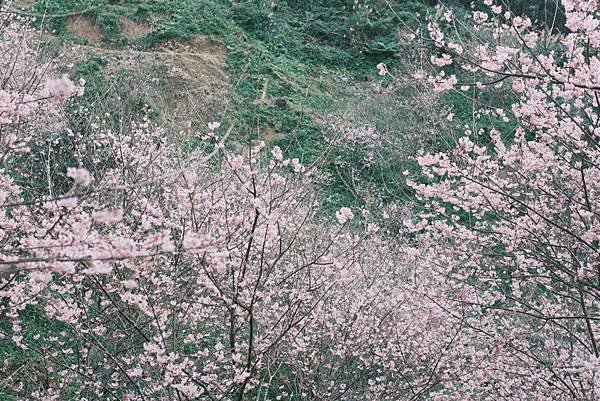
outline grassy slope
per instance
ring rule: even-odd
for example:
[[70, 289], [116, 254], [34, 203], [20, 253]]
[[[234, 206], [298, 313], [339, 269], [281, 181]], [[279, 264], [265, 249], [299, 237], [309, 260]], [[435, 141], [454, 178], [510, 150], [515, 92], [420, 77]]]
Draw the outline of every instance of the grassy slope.
[[[317, 121], [330, 113], [363, 108], [360, 121], [404, 138], [399, 145], [412, 153], [419, 145], [430, 149], [444, 147], [452, 133], [445, 132], [446, 138], [430, 134], [428, 127], [446, 132], [448, 127], [427, 121], [431, 116], [418, 115], [422, 104], [410, 106], [423, 88], [411, 88], [410, 84], [381, 99], [373, 99], [371, 87], [375, 84], [390, 85], [389, 79], [377, 76], [375, 66], [382, 61], [393, 67], [395, 76], [401, 76], [411, 68], [410, 48], [397, 37], [404, 26], [424, 28], [425, 17], [443, 13], [425, 0], [293, 0], [37, 0], [31, 10], [41, 14], [63, 15], [80, 11], [98, 30], [98, 38], [91, 43], [68, 30], [68, 17], [46, 18], [40, 20], [66, 42], [90, 44], [112, 50], [152, 52], [172, 40], [181, 42], [199, 36], [208, 37], [227, 47], [226, 67], [232, 92], [227, 94], [228, 104], [216, 115], [227, 123], [234, 121], [236, 128], [232, 144], [242, 145], [258, 140], [265, 140], [269, 146], [280, 145], [289, 156], [300, 158], [306, 164], [316, 163], [328, 177], [323, 193], [327, 212], [342, 206], [364, 206], [370, 198], [373, 204], [401, 201], [406, 198], [401, 171], [417, 172], [415, 166], [388, 149], [380, 153], [385, 160], [376, 166], [363, 166], [360, 153], [332, 149], [325, 145], [323, 126]], [[108, 58], [98, 55], [78, 65], [76, 71], [88, 81], [88, 100], [93, 107], [106, 102], [106, 108], [115, 111], [113, 118], [118, 121], [121, 116], [116, 102], [103, 96], [110, 84], [103, 73]], [[456, 115], [453, 127], [459, 128], [464, 124], [473, 124], [474, 104], [469, 97], [478, 95], [459, 91], [447, 94], [435, 108], [444, 113], [451, 111]], [[160, 109], [160, 105], [147, 93], [135, 89], [135, 78], [129, 71], [121, 71], [119, 82], [128, 84], [114, 89], [127, 105], [127, 110], [134, 113], [146, 105]], [[158, 80], [163, 93], [180, 91], [181, 82], [154, 68], [144, 73]], [[133, 39], [124, 34], [120, 22], [124, 18], [148, 26], [148, 32]], [[501, 119], [476, 122], [485, 127], [502, 125]], [[456, 5], [454, 10], [466, 16], [469, 12]], [[191, 138], [186, 144], [192, 146], [202, 145]], [[491, 99], [477, 99], [487, 103]]]
[[[388, 202], [404, 197], [401, 170], [417, 170], [405, 160], [396, 165], [389, 160], [377, 170], [361, 164], [358, 155], [332, 150], [325, 145], [322, 126], [316, 121], [330, 113], [364, 106], [362, 118], [380, 131], [396, 131], [398, 136], [405, 136], [416, 130], [419, 136], [428, 136], [426, 116], [418, 116], [411, 104], [420, 89], [405, 87], [382, 100], [364, 104], [373, 84], [391, 84], [376, 74], [376, 65], [382, 61], [394, 67], [394, 74], [401, 75], [411, 67], [412, 61], [398, 36], [402, 26], [424, 27], [425, 17], [444, 12], [434, 6], [435, 0], [182, 0], [36, 0], [30, 11], [42, 14], [64, 15], [79, 12], [97, 26], [99, 38], [92, 45], [126, 52], [130, 50], [151, 52], [170, 40], [183, 41], [199, 36], [208, 37], [227, 46], [226, 69], [232, 89], [227, 95], [228, 104], [219, 115], [226, 122], [235, 121], [236, 135], [233, 142], [241, 144], [263, 139], [269, 145], [279, 145], [291, 156], [300, 158], [305, 164], [315, 163], [330, 176], [323, 193], [329, 210], [344, 206], [364, 206], [367, 196]], [[482, 99], [472, 90], [444, 94], [439, 111], [455, 113], [454, 128], [469, 124], [474, 128], [495, 126], [510, 133], [512, 128], [493, 116], [486, 116], [485, 121], [473, 121], [474, 108], [481, 106], [472, 101], [505, 107], [501, 99]], [[86, 78], [90, 102], [96, 107], [110, 83], [102, 76], [106, 57], [95, 57], [77, 66], [77, 72]], [[159, 107], [148, 94], [126, 88], [115, 88], [133, 113], [146, 105]], [[68, 17], [39, 19], [64, 41], [85, 44], [86, 40], [73, 34], [67, 27]], [[120, 22], [124, 17], [150, 27], [147, 33], [132, 40], [124, 33]], [[161, 70], [146, 73], [159, 80], [164, 92], [173, 91], [181, 84], [178, 80], [169, 80]], [[430, 149], [442, 147], [453, 133], [445, 132], [447, 138], [431, 137], [418, 144]], [[467, 18], [469, 13], [458, 0], [449, 0], [454, 10]], [[120, 82], [134, 82], [130, 72], [122, 71]], [[382, 188], [386, 191], [373, 194], [371, 188]], [[449, 131], [446, 127], [435, 126], [438, 131]], [[191, 140], [188, 145], [197, 146], [199, 142]], [[127, 93], [136, 94], [127, 100]], [[121, 118], [117, 110], [114, 119]], [[356, 169], [352, 174], [348, 166]]]
[[[381, 61], [396, 65], [403, 59], [397, 37], [398, 27], [405, 23], [417, 26], [417, 15], [425, 16], [432, 8], [419, 0], [396, 0], [391, 2], [398, 15], [394, 15], [383, 1], [323, 0], [293, 0], [283, 1], [251, 0], [239, 1], [213, 0], [38, 0], [33, 7], [34, 12], [59, 15], [81, 10], [101, 28], [102, 36], [99, 46], [122, 49], [150, 50], [170, 39], [183, 40], [200, 35], [209, 37], [226, 45], [228, 49], [227, 69], [233, 89], [229, 100], [233, 110], [222, 116], [225, 120], [236, 120], [236, 142], [246, 143], [250, 140], [263, 139], [270, 145], [279, 144], [290, 156], [299, 157], [306, 165], [315, 161], [332, 176], [324, 193], [330, 208], [362, 204], [363, 200], [351, 191], [334, 169], [333, 161], [324, 144], [322, 129], [315, 121], [353, 100], [357, 93], [364, 93], [377, 78], [375, 66]], [[152, 30], [145, 36], [130, 40], [120, 30], [119, 22], [122, 17], [151, 24]], [[77, 43], [86, 43], [67, 29], [67, 17], [44, 20], [62, 39]], [[79, 66], [78, 70], [89, 81], [101, 84], [97, 65], [102, 59]], [[374, 186], [369, 181], [358, 186]]]

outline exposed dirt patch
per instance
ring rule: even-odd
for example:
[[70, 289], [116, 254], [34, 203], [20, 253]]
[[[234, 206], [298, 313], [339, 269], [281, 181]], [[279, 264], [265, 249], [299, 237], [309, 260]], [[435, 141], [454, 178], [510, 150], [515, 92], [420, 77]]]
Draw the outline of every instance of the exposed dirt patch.
[[262, 130], [260, 139], [265, 142], [266, 147], [269, 148], [275, 142], [279, 140], [281, 140], [285, 138], [284, 134], [280, 132], [278, 132], [270, 125], [266, 125]]
[[110, 79], [118, 79], [120, 73], [128, 71], [128, 76], [136, 77], [131, 94], [132, 98], [146, 94], [160, 114], [168, 129], [173, 133], [197, 131], [205, 128], [210, 121], [218, 121], [227, 111], [227, 95], [229, 91], [229, 78], [225, 69], [227, 55], [225, 46], [201, 37], [187, 41], [172, 41], [149, 51], [138, 51], [130, 49], [109, 49], [97, 46], [77, 46], [63, 51], [69, 54], [69, 58], [75, 60], [91, 56], [100, 56], [109, 59], [103, 73]]
[[126, 17], [121, 17], [118, 23], [120, 32], [129, 40], [134, 40], [145, 37], [152, 31], [152, 27], [150, 23], [143, 21], [134, 21]]
[[66, 23], [67, 30], [72, 34], [81, 38], [86, 39], [90, 41], [96, 42], [100, 40], [102, 35], [102, 27], [89, 18], [84, 16], [72, 16], [67, 18]]
[[270, 124], [266, 124], [257, 131], [258, 135], [250, 140], [250, 143], [237, 140], [232, 140], [231, 143], [232, 146], [235, 151], [240, 154], [245, 154], [248, 150], [248, 146], [256, 146], [263, 142], [264, 142], [266, 148], [269, 149], [278, 141], [286, 138], [284, 133], [276, 131], [274, 127]]
[[167, 67], [170, 76], [178, 80], [177, 90], [172, 93], [164, 92], [162, 98], [163, 104], [161, 109], [165, 110], [167, 119], [173, 122], [180, 121], [196, 122], [203, 126], [212, 121], [224, 110], [226, 103], [226, 97], [229, 87], [228, 77], [225, 70], [226, 58], [226, 48], [221, 44], [200, 37], [187, 41], [170, 41], [159, 47], [155, 53], [155, 59], [159, 64]]
[[[166, 42], [161, 46], [157, 48], [157, 52], [160, 53], [174, 54], [183, 56], [182, 58], [190, 60], [191, 59], [198, 61], [202, 59], [202, 64], [225, 65], [226, 57], [226, 48], [223, 44], [217, 43], [206, 38], [198, 37], [190, 40], [182, 41], [176, 41], [174, 40]], [[192, 76], [197, 75], [194, 71], [189, 71]], [[185, 66], [181, 66], [183, 70], [186, 70]], [[174, 60], [172, 61], [176, 62], [179, 60]]]

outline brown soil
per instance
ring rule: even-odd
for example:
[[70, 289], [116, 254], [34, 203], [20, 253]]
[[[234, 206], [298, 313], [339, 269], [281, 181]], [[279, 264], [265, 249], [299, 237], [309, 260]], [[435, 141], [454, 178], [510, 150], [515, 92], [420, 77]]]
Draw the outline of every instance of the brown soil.
[[95, 42], [99, 41], [102, 35], [102, 30], [101, 26], [97, 24], [89, 18], [84, 16], [72, 16], [67, 18], [66, 23], [67, 30], [72, 34], [81, 38], [86, 39], [90, 41]]
[[152, 31], [152, 27], [149, 23], [141, 21], [134, 21], [126, 17], [121, 17], [119, 20], [119, 30], [126, 38], [130, 40], [134, 40], [145, 37]]
[[181, 82], [185, 89], [177, 93], [164, 93], [161, 99], [166, 115], [166, 119], [176, 126], [184, 120], [205, 128], [208, 122], [214, 121], [217, 117], [226, 108], [226, 97], [229, 87], [228, 77], [225, 70], [226, 58], [226, 48], [222, 45], [211, 41], [205, 38], [198, 37], [188, 41], [171, 41], [158, 48], [155, 53], [158, 63], [167, 67], [171, 76]]
[[[174, 134], [206, 129], [206, 124], [212, 121], [219, 121], [220, 116], [227, 114], [227, 95], [229, 91], [229, 78], [225, 69], [227, 55], [225, 46], [202, 37], [198, 37], [188, 41], [171, 41], [148, 51], [139, 51], [131, 49], [111, 49], [90, 45], [65, 48], [65, 55], [69, 54], [68, 58], [75, 60], [92, 56], [101, 56], [109, 59], [104, 71], [107, 77], [116, 77], [119, 71], [128, 70], [140, 79], [136, 83], [135, 93], [145, 93], [149, 95], [157, 109], [161, 111], [162, 116], [167, 128]], [[158, 76], [173, 85], [158, 85], [158, 80], [151, 79]], [[156, 73], [162, 69], [165, 73]]]
[[266, 148], [270, 148], [273, 143], [278, 140], [284, 139], [285, 135], [280, 132], [275, 131], [275, 129], [270, 125], [266, 125], [261, 131], [261, 135], [260, 139], [265, 142]]

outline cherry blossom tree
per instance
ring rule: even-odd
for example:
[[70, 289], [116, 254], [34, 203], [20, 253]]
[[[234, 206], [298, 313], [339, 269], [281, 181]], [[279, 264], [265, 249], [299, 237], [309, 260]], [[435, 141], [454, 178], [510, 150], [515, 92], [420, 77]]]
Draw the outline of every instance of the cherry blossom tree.
[[562, 1], [567, 33], [561, 34], [550, 28], [537, 28], [528, 18], [514, 15], [500, 2], [485, 0], [473, 13], [473, 27], [469, 28], [447, 13], [446, 18], [456, 29], [451, 33], [445, 32], [433, 21], [429, 26], [429, 35], [434, 49], [429, 80], [439, 92], [453, 90], [495, 94], [509, 92], [514, 100], [509, 107], [498, 109], [482, 106], [474, 112], [474, 120], [493, 114], [515, 123], [514, 130], [482, 129], [475, 124], [467, 124], [456, 146], [447, 152], [422, 154], [416, 157], [424, 176], [408, 180], [427, 211], [405, 220], [406, 231], [438, 250], [434, 257], [422, 256], [422, 263], [436, 273], [454, 290], [445, 296], [460, 302], [472, 317], [479, 316], [479, 321], [467, 319], [467, 325], [478, 335], [469, 336], [473, 371], [462, 365], [463, 379], [449, 384], [448, 393], [440, 392], [440, 399], [457, 399], [457, 391], [469, 399], [597, 400], [600, 381], [599, 326], [600, 274], [598, 246], [599, 159], [598, 138], [600, 74], [600, 46], [598, 5], [596, 1]]

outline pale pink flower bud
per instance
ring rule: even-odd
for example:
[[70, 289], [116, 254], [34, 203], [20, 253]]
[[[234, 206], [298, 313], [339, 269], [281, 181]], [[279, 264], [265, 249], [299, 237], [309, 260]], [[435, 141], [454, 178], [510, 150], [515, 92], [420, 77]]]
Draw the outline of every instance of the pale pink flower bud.
[[48, 94], [58, 101], [64, 101], [74, 93], [78, 92], [79, 90], [72, 81], [65, 76], [61, 78], [48, 80], [45, 85]]
[[336, 217], [338, 221], [340, 224], [344, 224], [348, 221], [352, 220], [354, 216], [350, 208], [346, 207], [342, 207], [339, 211], [336, 212]]
[[85, 187], [90, 185], [92, 180], [91, 174], [84, 168], [80, 168], [68, 167], [67, 170], [67, 177], [72, 178], [77, 186], [78, 185]]
[[131, 279], [127, 280], [124, 280], [121, 282], [124, 288], [129, 289], [134, 289], [138, 287], [138, 285], [136, 281]]
[[234, 156], [229, 161], [233, 169], [240, 169], [243, 165], [243, 158], [240, 156]]
[[274, 146], [271, 152], [274, 159], [278, 161], [279, 161], [283, 160], [283, 155], [281, 150], [279, 146]]

